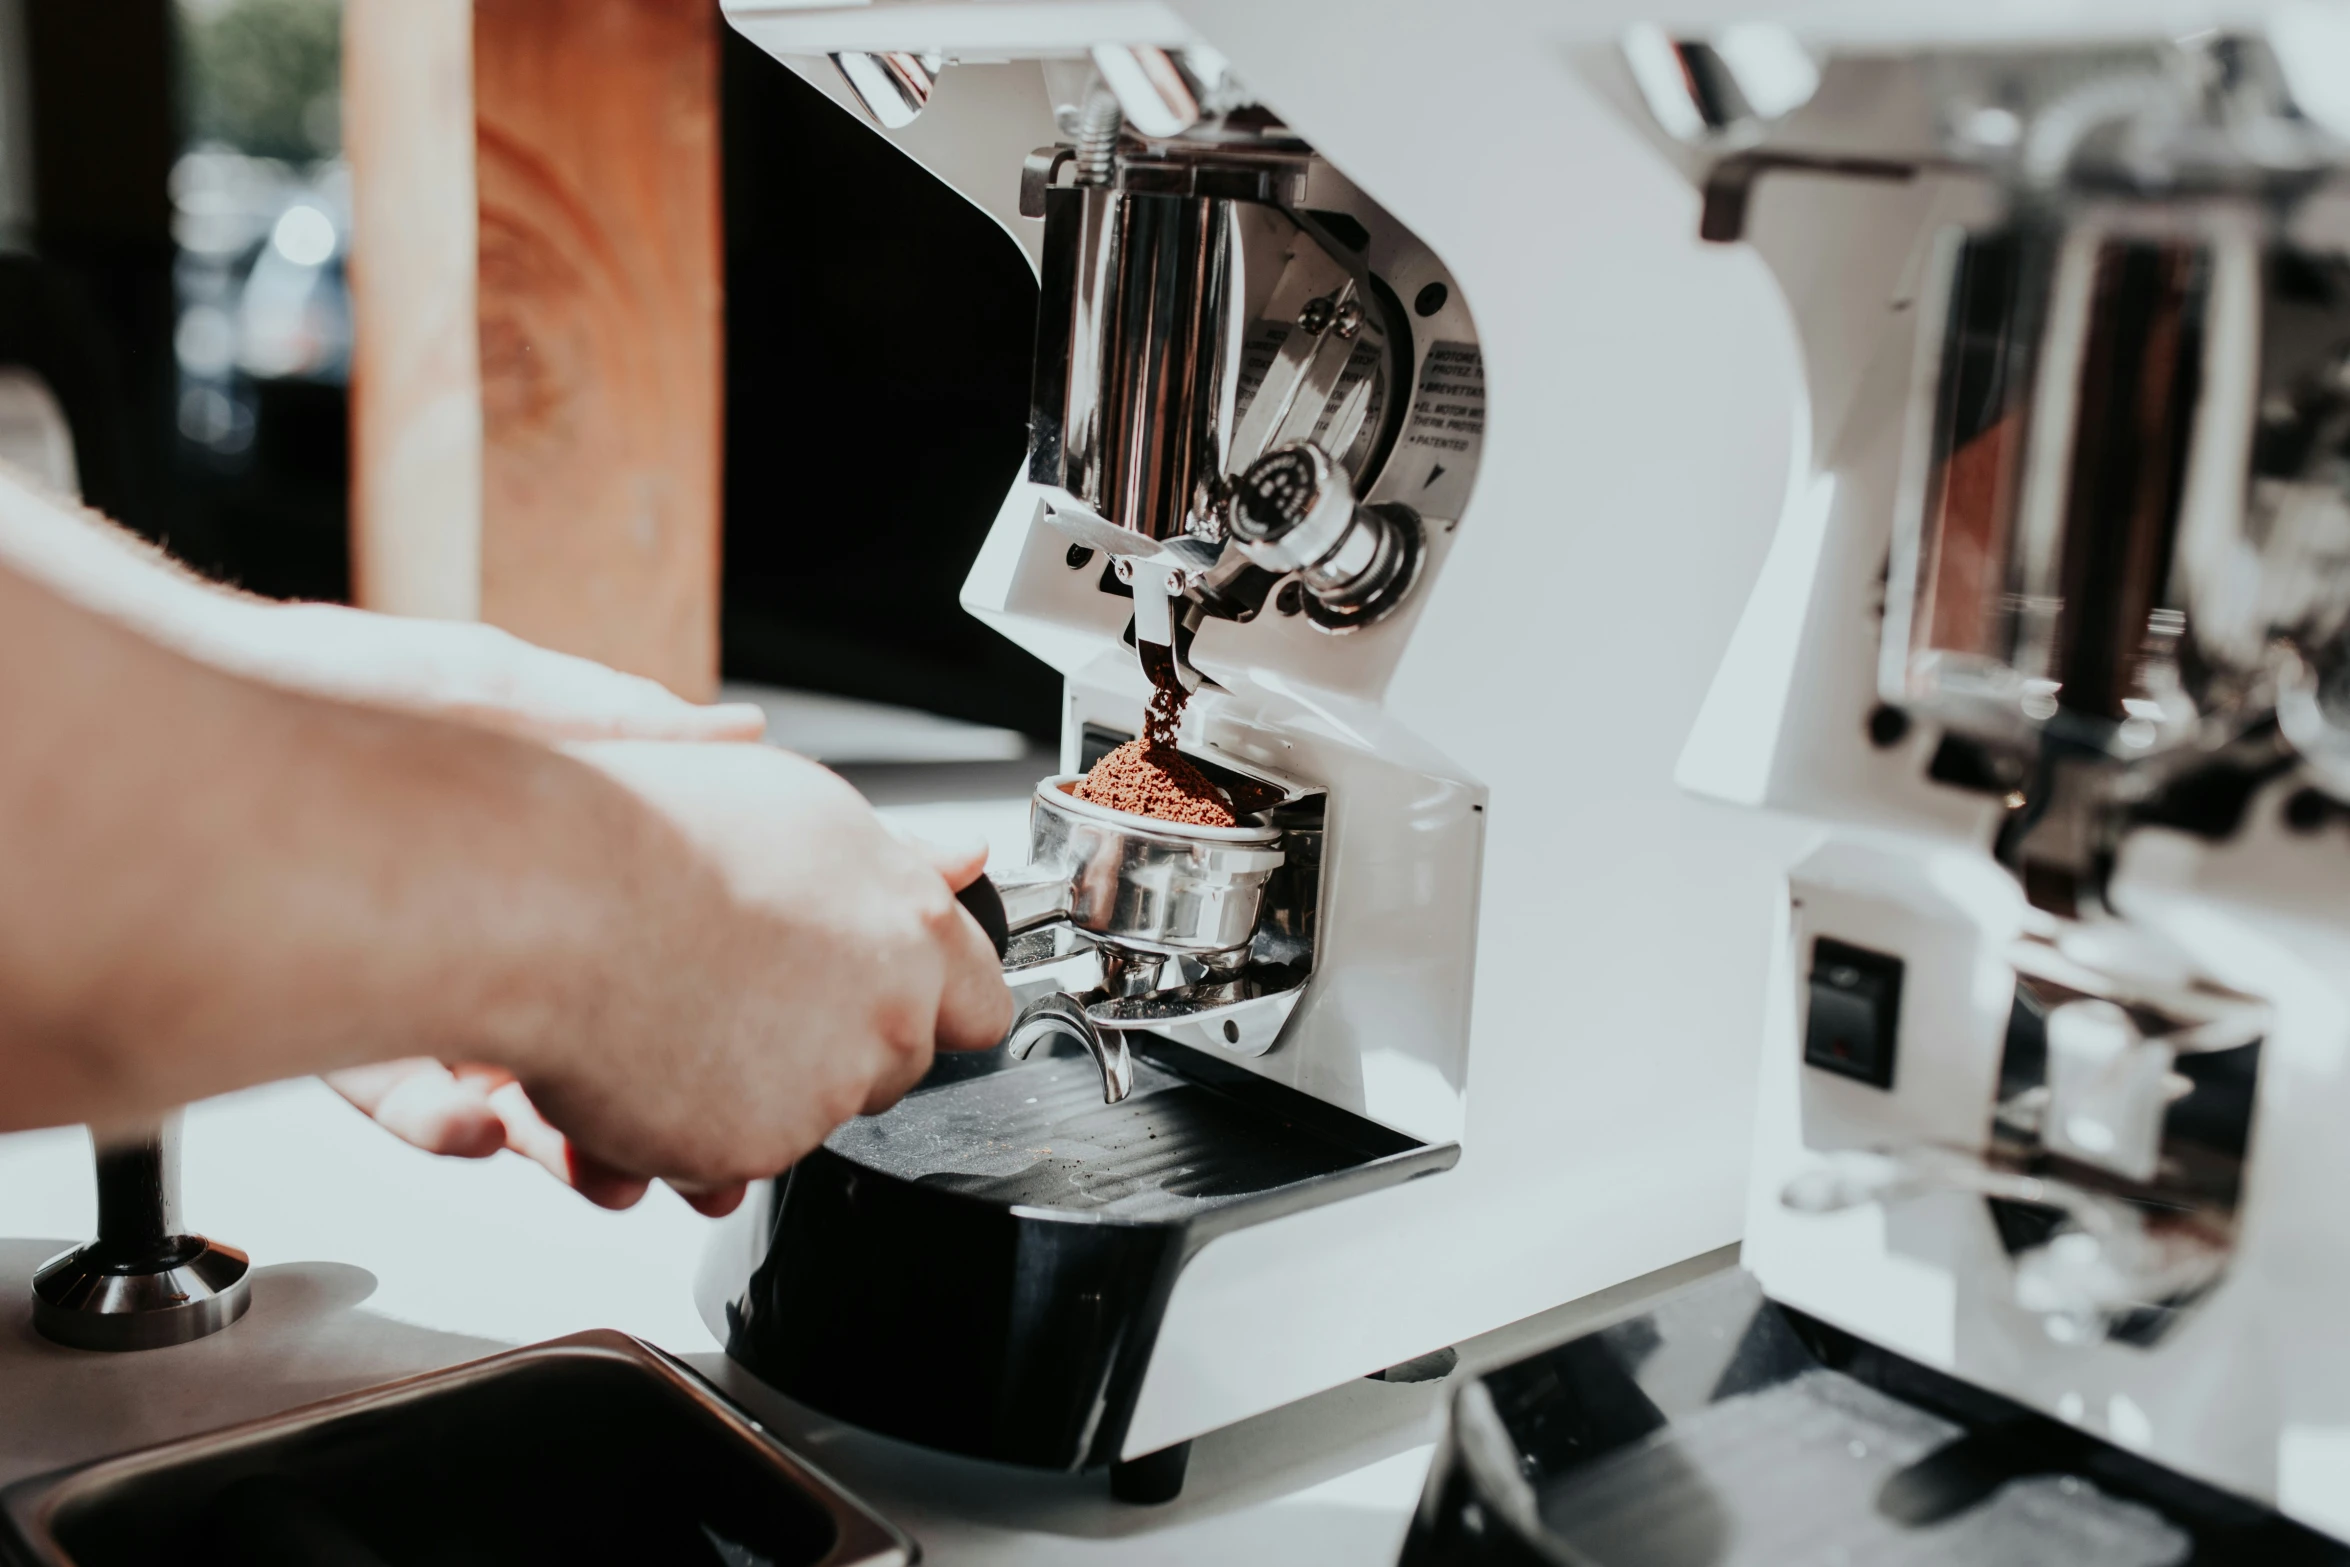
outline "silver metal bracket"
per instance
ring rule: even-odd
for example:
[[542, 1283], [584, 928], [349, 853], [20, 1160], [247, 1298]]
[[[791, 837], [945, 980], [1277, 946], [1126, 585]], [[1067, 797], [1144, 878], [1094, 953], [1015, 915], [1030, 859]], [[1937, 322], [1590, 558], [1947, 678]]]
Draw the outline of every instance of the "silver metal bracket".
[[946, 62], [940, 54], [901, 52], [841, 52], [830, 57], [853, 96], [876, 125], [886, 130], [899, 130], [911, 125], [924, 109]]
[[1097, 1029], [1075, 997], [1055, 991], [1039, 997], [1024, 1008], [1013, 1026], [1006, 1047], [1015, 1058], [1026, 1059], [1040, 1042], [1057, 1037], [1070, 1037], [1082, 1044], [1096, 1061], [1102, 1076], [1105, 1103], [1116, 1104], [1131, 1095], [1133, 1062], [1123, 1033]]

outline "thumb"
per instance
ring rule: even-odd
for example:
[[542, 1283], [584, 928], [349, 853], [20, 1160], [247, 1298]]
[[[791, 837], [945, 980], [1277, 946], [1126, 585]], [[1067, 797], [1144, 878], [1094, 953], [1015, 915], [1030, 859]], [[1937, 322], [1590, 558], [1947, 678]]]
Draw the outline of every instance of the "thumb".
[[909, 835], [904, 840], [911, 849], [933, 866], [946, 881], [951, 889], [959, 892], [983, 874], [991, 850], [984, 839], [970, 838], [941, 842]]

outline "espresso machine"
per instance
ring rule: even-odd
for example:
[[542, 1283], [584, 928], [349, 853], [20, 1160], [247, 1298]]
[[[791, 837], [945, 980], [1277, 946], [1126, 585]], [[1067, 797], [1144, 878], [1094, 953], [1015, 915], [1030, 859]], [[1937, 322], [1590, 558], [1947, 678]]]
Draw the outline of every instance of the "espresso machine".
[[[1398, 126], [1393, 86], [1423, 78], [1432, 56], [1405, 31], [1357, 32], [1332, 8], [1309, 40], [1291, 14], [1073, 2], [826, 5], [729, 3], [730, 23], [996, 219], [1034, 265], [1040, 292], [1028, 458], [965, 585], [964, 606], [1059, 668], [1067, 680], [1060, 769], [1036, 788], [1026, 869], [997, 872], [1020, 1019], [1003, 1051], [943, 1061], [898, 1108], [853, 1124], [750, 1202], [713, 1241], [697, 1291], [706, 1318], [740, 1363], [789, 1397], [855, 1423], [945, 1450], [1059, 1470], [1110, 1466], [1120, 1496], [1170, 1496], [1196, 1435], [1728, 1244], [1739, 1221], [1750, 1047], [1698, 998], [1664, 998], [1655, 942], [1630, 955], [1600, 884], [1672, 873], [1636, 813], [1577, 786], [1581, 743], [1525, 699], [1546, 663], [1617, 627], [1614, 597], [1570, 567], [1578, 529], [1560, 513], [1542, 367], [1559, 352], [1538, 312], [1497, 343], [1480, 304], [1547, 292], [1509, 208], [1457, 197], [1484, 140], [1470, 124]], [[1232, 804], [1231, 826], [1149, 820], [1077, 796], [1095, 759], [1142, 733], [1154, 701], [1178, 749]], [[1660, 783], [1703, 685], [1700, 666], [1667, 660], [1644, 676], [1677, 695], [1617, 733], [1610, 757], [1644, 756]], [[1505, 368], [1527, 391], [1512, 441], [1488, 424], [1487, 377]]]
[[[1816, 825], [1786, 884], [1768, 1005], [1744, 1266], [1691, 1297], [1479, 1383], [1423, 1508], [1411, 1560], [1481, 1560], [1470, 1511], [1600, 1560], [1692, 1560], [1811, 1559], [2134, 1563], [2350, 1560], [2350, 1209], [2350, 842], [2344, 839], [2350, 671], [2350, 32], [2332, 11], [2293, 7], [2175, 35], [2037, 19], [2029, 35], [1735, 25], [1680, 35], [1647, 25], [1584, 57], [1585, 73], [1696, 187], [1702, 238], [1759, 253], [1780, 287], [1799, 339], [1812, 433], [1768, 562], [1680, 768], [1686, 788]], [[1636, 1518], [1635, 1494], [1678, 1498], [1671, 1521]]]

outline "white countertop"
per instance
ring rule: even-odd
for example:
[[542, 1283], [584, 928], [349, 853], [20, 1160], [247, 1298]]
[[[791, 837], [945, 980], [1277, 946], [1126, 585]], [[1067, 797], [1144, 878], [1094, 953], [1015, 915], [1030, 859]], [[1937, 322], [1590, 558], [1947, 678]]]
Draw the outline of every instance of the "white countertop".
[[[1444, 1383], [1356, 1382], [1199, 1439], [1182, 1498], [1156, 1509], [1113, 1503], [1099, 1474], [1069, 1478], [939, 1455], [839, 1425], [772, 1394], [727, 1363], [692, 1307], [689, 1286], [707, 1222], [662, 1189], [625, 1214], [595, 1210], [514, 1155], [477, 1163], [434, 1159], [392, 1141], [314, 1081], [229, 1095], [191, 1108], [184, 1140], [184, 1196], [188, 1222], [254, 1257], [254, 1305], [244, 1320], [212, 1338], [166, 1350], [107, 1356], [44, 1342], [30, 1328], [29, 1277], [42, 1260], [90, 1235], [95, 1213], [86, 1136], [77, 1129], [0, 1136], [0, 1376], [0, 1483], [591, 1327], [618, 1327], [683, 1356], [802, 1452], [918, 1539], [933, 1564], [1188, 1563], [1392, 1563], [1441, 1426]], [[1620, 1310], [1646, 1290], [1630, 1286], [1463, 1345], [1463, 1365], [1497, 1364]]]
[[[255, 1265], [252, 1311], [213, 1339], [165, 1350], [106, 1356], [44, 1342], [30, 1328], [29, 1279], [40, 1262], [93, 1234], [95, 1207], [87, 1137], [79, 1128], [0, 1136], [0, 1467], [0, 1483], [591, 1327], [619, 1328], [683, 1356], [814, 1461], [918, 1539], [930, 1563], [1392, 1563], [1422, 1483], [1451, 1383], [1355, 1382], [1198, 1440], [1183, 1497], [1163, 1508], [1113, 1503], [1102, 1477], [1052, 1475], [943, 1456], [838, 1425], [773, 1395], [729, 1364], [693, 1309], [690, 1287], [707, 1222], [661, 1187], [628, 1213], [597, 1211], [512, 1154], [481, 1162], [435, 1159], [395, 1142], [313, 1080], [237, 1093], [190, 1108], [184, 1139], [184, 1212], [190, 1226], [249, 1253]], [[923, 801], [885, 780], [859, 780], [904, 830], [941, 837], [984, 834], [1002, 858], [1019, 858], [1026, 799], [995, 782], [984, 799]], [[1493, 1365], [1569, 1335], [1647, 1293], [1727, 1260], [1721, 1254], [1463, 1345], [1463, 1365]]]

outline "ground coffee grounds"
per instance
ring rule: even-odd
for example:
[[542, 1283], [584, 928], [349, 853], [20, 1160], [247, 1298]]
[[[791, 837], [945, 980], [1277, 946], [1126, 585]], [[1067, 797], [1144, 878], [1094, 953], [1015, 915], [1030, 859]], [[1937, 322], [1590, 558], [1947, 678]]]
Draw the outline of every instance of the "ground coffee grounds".
[[1237, 821], [1222, 792], [1196, 766], [1170, 746], [1153, 747], [1147, 736], [1123, 744], [1100, 758], [1073, 790], [1075, 797], [1122, 811], [1188, 825], [1232, 827]]
[[1222, 827], [1237, 825], [1232, 805], [1223, 792], [1175, 748], [1188, 693], [1179, 680], [1172, 660], [1162, 655], [1155, 659], [1146, 651], [1141, 661], [1155, 689], [1146, 712], [1143, 736], [1118, 747], [1099, 759], [1074, 789], [1075, 797], [1112, 808], [1181, 824]]
[[1174, 752], [1183, 714], [1190, 695], [1181, 683], [1171, 659], [1146, 655], [1142, 659], [1144, 669], [1154, 685], [1153, 695], [1146, 708], [1143, 737], [1151, 751]]

